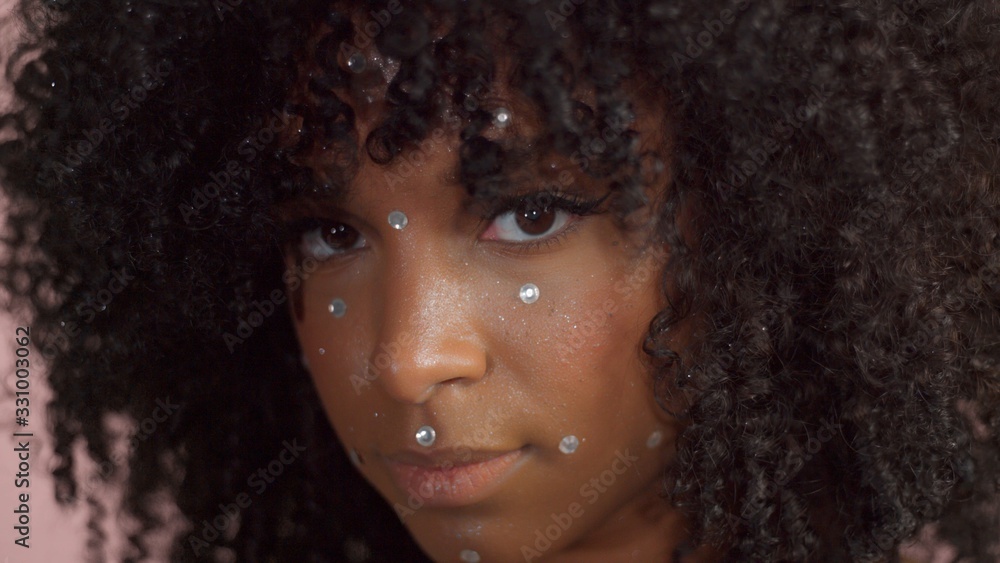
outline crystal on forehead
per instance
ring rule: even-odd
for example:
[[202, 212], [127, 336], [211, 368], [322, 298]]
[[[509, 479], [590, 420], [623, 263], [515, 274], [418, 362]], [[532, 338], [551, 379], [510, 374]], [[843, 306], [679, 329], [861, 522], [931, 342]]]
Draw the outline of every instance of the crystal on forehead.
[[651, 433], [646, 442], [647, 448], [652, 449], [656, 447], [661, 443], [663, 436], [662, 432], [660, 430], [656, 430]]
[[506, 108], [498, 108], [494, 113], [494, 122], [497, 127], [504, 128], [510, 124], [512, 116], [511, 112]]
[[405, 228], [408, 223], [408, 219], [406, 215], [402, 212], [397, 210], [389, 213], [388, 218], [388, 222], [394, 229], [401, 230]]
[[477, 563], [481, 560], [477, 551], [466, 549], [461, 551], [459, 556], [460, 560], [466, 563]]

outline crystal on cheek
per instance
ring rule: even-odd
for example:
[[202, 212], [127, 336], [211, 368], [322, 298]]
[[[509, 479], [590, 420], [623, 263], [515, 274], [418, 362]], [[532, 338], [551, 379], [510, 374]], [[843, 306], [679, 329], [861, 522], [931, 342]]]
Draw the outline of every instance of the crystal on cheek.
[[480, 559], [479, 553], [473, 550], [466, 549], [461, 551], [459, 556], [461, 560], [466, 563], [479, 563]]
[[660, 430], [656, 430], [651, 433], [646, 442], [647, 448], [652, 449], [657, 447], [661, 443], [663, 436], [662, 432]]
[[391, 211], [388, 216], [388, 222], [394, 229], [398, 230], [402, 230], [407, 226], [408, 222], [408, 218], [403, 212], [399, 211]]
[[529, 304], [536, 302], [540, 295], [539, 289], [534, 283], [529, 283], [522, 286], [519, 291], [520, 298], [524, 303]]
[[339, 318], [343, 317], [346, 313], [346, 303], [343, 299], [337, 298], [332, 300], [328, 307], [329, 312], [335, 317]]
[[356, 466], [360, 466], [363, 462], [360, 456], [356, 450], [352, 448], [349, 453], [349, 457], [352, 463]]

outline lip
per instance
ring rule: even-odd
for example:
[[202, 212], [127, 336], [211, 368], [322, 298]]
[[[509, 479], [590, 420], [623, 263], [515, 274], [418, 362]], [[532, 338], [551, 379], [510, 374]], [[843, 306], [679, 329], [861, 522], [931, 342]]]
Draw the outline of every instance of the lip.
[[518, 449], [502, 451], [467, 451], [459, 455], [453, 451], [445, 452], [441, 450], [426, 453], [409, 450], [385, 457], [390, 475], [401, 492], [422, 501], [422, 506], [443, 507], [455, 507], [474, 504], [490, 496], [509, 476], [513, 474], [526, 458], [527, 446]]

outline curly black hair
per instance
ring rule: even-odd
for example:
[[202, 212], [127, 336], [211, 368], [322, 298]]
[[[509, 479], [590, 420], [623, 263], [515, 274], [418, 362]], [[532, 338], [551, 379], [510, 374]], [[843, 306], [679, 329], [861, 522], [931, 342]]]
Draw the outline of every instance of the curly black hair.
[[[482, 87], [494, 83], [499, 52], [520, 62], [511, 84], [547, 117], [545, 143], [617, 191], [619, 217], [649, 203], [641, 194], [648, 155], [638, 154], [625, 80], [638, 80], [668, 118], [669, 160], [670, 189], [657, 209], [656, 239], [672, 248], [661, 290], [676, 288], [678, 297], [652, 321], [643, 349], [657, 361], [657, 400], [688, 421], [665, 479], [671, 501], [689, 515], [693, 542], [721, 545], [727, 561], [897, 560], [898, 546], [925, 528], [955, 547], [958, 560], [997, 560], [1000, 408], [1000, 5], [993, 1], [609, 0], [429, 0], [335, 3], [317, 0], [20, 0], [17, 13], [25, 34], [6, 65], [17, 103], [0, 117], [0, 172], [9, 207], [2, 278], [12, 309], [31, 313], [31, 336], [46, 361], [54, 397], [49, 408], [57, 455], [57, 498], [68, 504], [81, 496], [71, 449], [81, 438], [109, 481], [122, 469], [112, 456], [109, 415], [126, 415], [141, 426], [130, 445], [124, 507], [133, 518], [126, 560], [150, 557], [150, 536], [169, 522], [162, 500], [175, 502], [187, 526], [170, 545], [173, 561], [235, 556], [241, 561], [415, 561], [425, 559], [389, 507], [353, 469], [330, 427], [300, 357], [289, 311], [274, 299], [299, 272], [284, 272], [281, 226], [272, 209], [304, 190], [335, 190], [339, 181], [317, 182], [303, 162], [318, 151], [334, 152], [346, 174], [362, 149], [377, 162], [390, 162], [424, 140], [447, 107], [462, 115], [462, 181], [476, 196], [498, 190], [517, 152], [480, 135], [491, 114], [477, 105]], [[390, 109], [379, 127], [358, 142], [352, 107], [330, 92], [362, 77], [349, 47], [362, 33], [401, 65], [386, 94]], [[706, 321], [690, 357], [668, 347], [670, 328], [694, 314]], [[246, 479], [290, 447], [297, 453], [283, 476], [247, 496]], [[391, 10], [401, 14], [370, 32], [350, 16]], [[676, 216], [685, 202], [696, 202], [692, 241], [683, 235]], [[103, 556], [99, 536], [90, 545], [92, 558]], [[447, 21], [442, 39], [430, 31]]]

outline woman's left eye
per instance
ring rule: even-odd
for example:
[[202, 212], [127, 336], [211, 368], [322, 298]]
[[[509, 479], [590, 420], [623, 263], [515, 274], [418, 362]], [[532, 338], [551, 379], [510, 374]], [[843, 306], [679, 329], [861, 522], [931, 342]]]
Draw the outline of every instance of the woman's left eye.
[[349, 225], [336, 221], [312, 219], [306, 219], [291, 227], [285, 241], [294, 245], [298, 255], [304, 258], [310, 258], [320, 261], [347, 254], [352, 251], [363, 248], [367, 242], [363, 235]]
[[570, 219], [571, 215], [568, 211], [551, 207], [543, 209], [535, 207], [529, 208], [523, 207], [497, 215], [484, 235], [489, 240], [500, 240], [510, 242], [522, 242], [545, 238], [563, 229]]
[[489, 216], [492, 220], [489, 227], [483, 234], [483, 239], [514, 243], [528, 243], [528, 246], [534, 246], [534, 241], [546, 241], [553, 240], [568, 230], [567, 225], [572, 223], [574, 217], [594, 214], [596, 207], [606, 199], [607, 195], [597, 200], [586, 201], [546, 192], [520, 197], [514, 196], [499, 204]]

